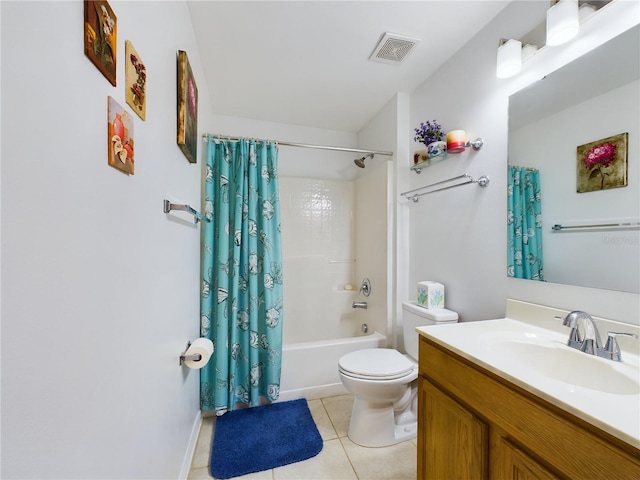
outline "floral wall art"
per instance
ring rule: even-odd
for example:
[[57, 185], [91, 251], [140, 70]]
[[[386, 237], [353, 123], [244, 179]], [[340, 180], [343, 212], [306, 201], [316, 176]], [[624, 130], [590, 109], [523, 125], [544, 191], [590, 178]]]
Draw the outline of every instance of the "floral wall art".
[[577, 192], [582, 193], [627, 186], [628, 160], [628, 133], [623, 133], [585, 144], [577, 147]]
[[177, 99], [177, 143], [180, 148], [190, 163], [197, 163], [197, 110], [198, 92], [196, 84], [186, 52], [179, 50], [177, 57]]
[[91, 0], [84, 0], [84, 46], [85, 54], [108, 80], [114, 86], [116, 86], [117, 38], [117, 19], [113, 11], [107, 1]]
[[133, 118], [128, 112], [111, 97], [108, 97], [108, 161], [109, 165], [127, 174], [134, 175], [134, 150], [133, 127]]
[[126, 102], [132, 109], [142, 120], [146, 120], [146, 82], [147, 74], [145, 65], [130, 41], [125, 41], [125, 66]]

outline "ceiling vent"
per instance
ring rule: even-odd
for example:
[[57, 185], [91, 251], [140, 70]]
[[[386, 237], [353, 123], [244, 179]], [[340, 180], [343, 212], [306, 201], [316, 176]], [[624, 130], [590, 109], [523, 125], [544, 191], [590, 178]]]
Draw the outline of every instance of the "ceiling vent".
[[375, 49], [369, 58], [370, 60], [382, 63], [395, 64], [401, 63], [411, 50], [420, 40], [418, 39], [406, 36], [388, 33], [385, 33], [382, 37]]

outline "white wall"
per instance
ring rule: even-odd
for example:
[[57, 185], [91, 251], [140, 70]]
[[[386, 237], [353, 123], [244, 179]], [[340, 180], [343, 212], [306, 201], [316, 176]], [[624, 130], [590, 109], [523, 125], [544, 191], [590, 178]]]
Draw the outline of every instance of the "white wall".
[[[176, 478], [188, 468], [190, 443], [199, 419], [199, 373], [178, 366], [178, 357], [189, 339], [199, 337], [199, 228], [178, 213], [173, 219], [162, 213], [163, 197], [200, 205], [200, 164], [190, 164], [176, 146], [176, 50], [186, 50], [199, 88], [199, 128], [211, 123], [210, 104], [186, 2], [173, 2], [110, 2], [118, 20], [118, 87], [114, 89], [83, 53], [83, 2], [14, 2], [2, 1], [2, 478]], [[143, 122], [135, 114], [136, 174], [130, 177], [107, 165], [107, 96], [112, 96], [131, 112], [124, 99], [124, 41], [131, 40], [148, 69], [147, 121]]]
[[[491, 183], [485, 189], [469, 185], [422, 197], [418, 204], [410, 206], [410, 285], [420, 280], [439, 280], [446, 286], [446, 307], [459, 312], [462, 321], [496, 318], [505, 315], [505, 298], [510, 297], [565, 308], [581, 308], [595, 315], [633, 323], [638, 323], [638, 295], [569, 286], [510, 280], [506, 279], [506, 176], [508, 95], [563, 64], [592, 47], [591, 41], [606, 41], [615, 23], [637, 23], [637, 12], [622, 14], [607, 7], [614, 14], [604, 19], [593, 20], [576, 41], [538, 55], [526, 65], [521, 76], [508, 80], [498, 80], [495, 75], [496, 49], [500, 38], [521, 38], [544, 20], [548, 4], [544, 2], [513, 2], [428, 80], [412, 93], [409, 137], [413, 137], [413, 128], [423, 121], [436, 118], [448, 130], [464, 128], [471, 138], [482, 137], [486, 145], [478, 152], [468, 151], [428, 167], [405, 183], [399, 178], [399, 190], [414, 188], [465, 173], [475, 176], [488, 175]], [[637, 8], [636, 2], [621, 2], [627, 10]], [[411, 160], [408, 155], [398, 160], [408, 169]]]
[[[640, 255], [638, 231], [593, 230], [589, 231], [554, 233], [551, 228], [554, 224], [580, 224], [609, 223], [614, 220], [637, 221], [640, 215], [640, 186], [636, 181], [640, 176], [640, 163], [638, 149], [639, 118], [637, 108], [624, 108], [630, 105], [640, 105], [640, 84], [636, 81], [529, 124], [510, 132], [509, 159], [511, 164], [540, 169], [543, 226], [544, 274], [545, 281], [633, 292], [640, 291]], [[576, 146], [624, 132], [629, 133], [628, 154], [628, 186], [587, 193], [576, 193]], [[602, 121], [603, 112], [607, 112], [606, 121]]]
[[[457, 311], [462, 321], [496, 318], [504, 315], [506, 291], [506, 241], [505, 222], [506, 198], [507, 95], [502, 92], [495, 71], [496, 47], [501, 36], [517, 36], [533, 28], [538, 21], [525, 19], [531, 15], [514, 14], [515, 5], [511, 5], [466, 45], [449, 61], [411, 94], [410, 132], [406, 134], [413, 138], [413, 129], [426, 120], [437, 119], [446, 131], [464, 129], [470, 139], [484, 138], [484, 146], [478, 153], [469, 149], [423, 169], [420, 175], [414, 174], [399, 185], [401, 192], [427, 185], [466, 173], [476, 178], [486, 174], [491, 182], [485, 189], [472, 184], [423, 196], [415, 204], [403, 199], [398, 200], [408, 206], [410, 227], [410, 269], [409, 295], [415, 299], [417, 282], [424, 280], [438, 281], [445, 286], [445, 307]], [[408, 170], [413, 161], [409, 155], [398, 160]], [[522, 8], [535, 11], [538, 2], [515, 2], [526, 3]], [[412, 151], [424, 149], [424, 144], [412, 143]], [[517, 31], [513, 23], [521, 24]]]

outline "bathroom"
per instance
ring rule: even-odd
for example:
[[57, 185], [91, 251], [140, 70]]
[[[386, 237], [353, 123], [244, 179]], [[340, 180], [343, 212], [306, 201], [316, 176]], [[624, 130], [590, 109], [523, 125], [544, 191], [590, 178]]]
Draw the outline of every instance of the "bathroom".
[[[386, 246], [389, 255], [385, 278], [378, 280], [380, 272], [356, 271], [352, 280], [355, 290], [364, 276], [370, 277], [391, 345], [398, 345], [402, 301], [411, 297], [415, 283], [428, 277], [447, 285], [447, 304], [464, 322], [504, 317], [506, 297], [585, 310], [593, 314], [623, 321], [638, 318], [638, 294], [555, 284], [518, 281], [506, 278], [506, 163], [508, 144], [508, 97], [527, 82], [526, 73], [511, 80], [498, 80], [494, 73], [499, 38], [520, 38], [543, 21], [548, 2], [502, 2], [477, 28], [477, 34], [457, 44], [454, 56], [438, 65], [433, 74], [415, 89], [399, 91], [357, 131], [326, 129], [216, 113], [211, 105], [214, 94], [206, 85], [201, 57], [204, 53], [196, 41], [188, 2], [110, 2], [118, 16], [119, 46], [130, 39], [149, 68], [147, 120], [136, 122], [136, 175], [127, 177], [106, 165], [106, 134], [107, 96], [123, 97], [124, 69], [118, 71], [117, 88], [113, 88], [82, 52], [82, 7], [79, 2], [1, 2], [2, 39], [2, 478], [185, 478], [198, 423], [198, 377], [178, 366], [178, 355], [199, 332], [199, 228], [184, 216], [167, 217], [161, 210], [162, 198], [200, 205], [201, 164], [190, 164], [175, 146], [175, 51], [186, 49], [199, 86], [199, 132], [238, 134], [298, 142], [394, 151], [392, 161], [377, 156], [373, 165], [387, 165], [390, 183], [388, 197]], [[412, 129], [421, 121], [433, 118], [453, 128], [462, 128], [486, 141], [481, 152], [466, 152], [417, 176], [407, 168], [413, 152]], [[464, 187], [423, 199], [416, 205], [398, 201], [400, 192], [467, 171], [491, 177], [489, 188]], [[302, 150], [281, 148], [282, 157], [300, 155]]]

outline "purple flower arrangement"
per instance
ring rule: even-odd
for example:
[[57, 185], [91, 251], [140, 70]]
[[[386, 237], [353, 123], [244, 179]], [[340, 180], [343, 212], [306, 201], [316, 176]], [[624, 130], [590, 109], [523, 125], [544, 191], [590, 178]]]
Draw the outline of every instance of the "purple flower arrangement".
[[433, 122], [427, 121], [425, 122], [421, 122], [419, 127], [414, 129], [415, 132], [414, 141], [423, 143], [426, 146], [433, 142], [440, 141], [444, 139], [444, 135], [441, 124], [440, 126], [434, 118]]

